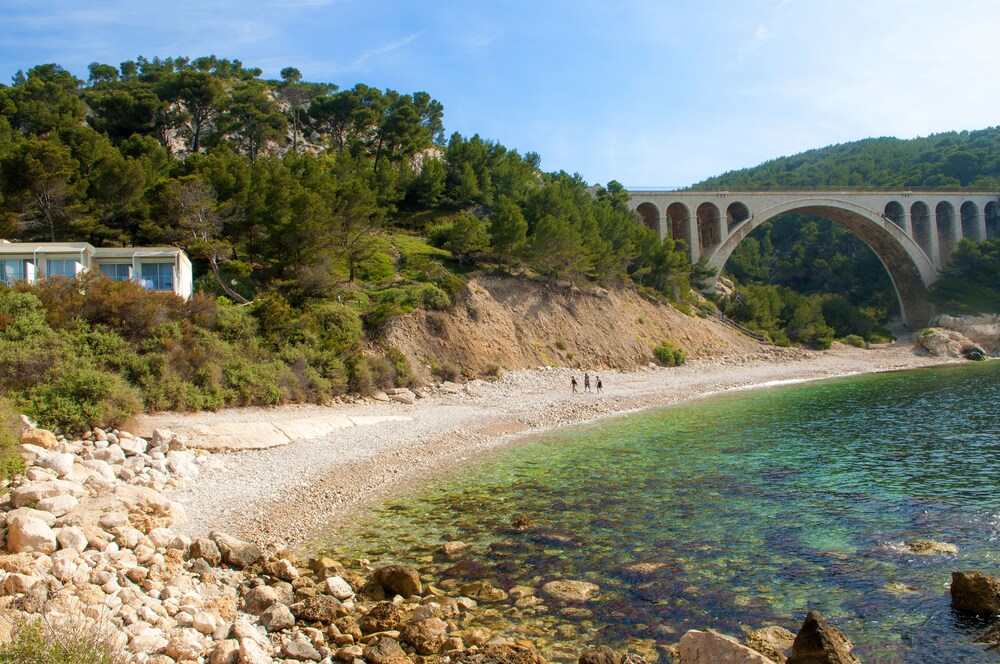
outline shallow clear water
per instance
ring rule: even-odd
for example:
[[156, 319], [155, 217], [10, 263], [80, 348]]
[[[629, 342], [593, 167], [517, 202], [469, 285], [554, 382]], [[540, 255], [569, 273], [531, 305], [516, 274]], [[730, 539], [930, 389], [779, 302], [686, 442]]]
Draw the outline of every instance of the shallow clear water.
[[[973, 569], [996, 574], [1000, 555], [1000, 415], [1000, 361], [973, 365], [877, 375], [728, 394], [551, 434], [440, 479], [421, 493], [390, 503], [351, 531], [331, 534], [337, 554], [414, 562], [441, 561], [429, 554], [450, 538], [470, 543], [488, 578], [502, 588], [568, 578], [598, 583], [603, 593], [587, 606], [594, 614], [557, 613], [565, 639], [616, 646], [641, 641], [676, 642], [687, 628], [712, 628], [739, 636], [742, 629], [779, 623], [795, 632], [808, 609], [817, 609], [855, 642], [855, 653], [865, 662], [997, 661], [1000, 657], [970, 643], [986, 627], [950, 611], [950, 571]], [[957, 544], [959, 555], [916, 556], [902, 544], [917, 537]], [[513, 516], [527, 514], [537, 526], [522, 532], [509, 528]], [[625, 567], [637, 562], [654, 563], [641, 574]]]

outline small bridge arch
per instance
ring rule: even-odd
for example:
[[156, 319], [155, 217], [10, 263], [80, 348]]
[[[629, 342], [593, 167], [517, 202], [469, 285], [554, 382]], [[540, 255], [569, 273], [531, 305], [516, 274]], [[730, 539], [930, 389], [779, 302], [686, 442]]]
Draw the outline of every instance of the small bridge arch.
[[828, 219], [853, 233], [869, 246], [883, 264], [895, 288], [904, 322], [914, 327], [924, 325], [934, 313], [928, 298], [928, 287], [936, 280], [955, 245], [962, 238], [977, 240], [1000, 236], [1000, 195], [994, 192], [818, 191], [759, 192], [751, 191], [667, 191], [631, 192], [632, 206], [643, 219], [648, 218], [637, 209], [656, 210], [660, 235], [687, 241], [692, 262], [703, 258], [720, 271], [739, 243], [764, 222], [783, 214], [799, 213]]

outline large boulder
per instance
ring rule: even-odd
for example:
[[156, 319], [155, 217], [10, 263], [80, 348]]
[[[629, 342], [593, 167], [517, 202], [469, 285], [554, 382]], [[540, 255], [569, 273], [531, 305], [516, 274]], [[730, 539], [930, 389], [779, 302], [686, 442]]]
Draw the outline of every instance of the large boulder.
[[31, 516], [20, 515], [11, 519], [8, 525], [7, 538], [7, 550], [11, 553], [37, 553], [50, 554], [56, 551], [57, 545], [56, 533], [42, 520]]
[[341, 602], [335, 598], [327, 595], [318, 595], [307, 598], [303, 601], [295, 604], [290, 607], [297, 619], [309, 622], [317, 622], [327, 625], [333, 622], [337, 618], [348, 613]]
[[371, 664], [406, 664], [412, 661], [405, 653], [399, 643], [395, 640], [386, 636], [380, 636], [365, 648], [365, 655], [364, 659]]
[[792, 655], [786, 660], [786, 664], [860, 664], [859, 660], [851, 653], [853, 645], [842, 632], [828, 624], [818, 611], [809, 611], [792, 645]]
[[976, 572], [952, 572], [951, 593], [952, 597], [951, 606], [958, 611], [979, 614], [993, 614], [1000, 613], [1000, 580], [992, 576]]
[[598, 646], [598, 647], [587, 650], [582, 653], [578, 660], [578, 664], [621, 664], [622, 660], [621, 654], [606, 646]]
[[192, 539], [191, 545], [188, 550], [188, 559], [193, 560], [202, 559], [211, 566], [218, 566], [222, 560], [221, 552], [215, 542], [206, 538], [196, 537]]
[[402, 610], [396, 605], [391, 602], [385, 601], [375, 604], [359, 621], [359, 625], [363, 634], [368, 634], [390, 630], [394, 629], [403, 619]]
[[428, 618], [404, 625], [400, 632], [401, 640], [410, 643], [420, 655], [431, 655], [439, 653], [447, 637], [448, 624], [438, 618]]
[[993, 354], [1000, 353], [1000, 316], [996, 315], [970, 316], [956, 317], [943, 314], [931, 322], [935, 325], [960, 332], [968, 339]]
[[259, 624], [265, 628], [269, 633], [279, 631], [290, 628], [295, 624], [295, 619], [288, 607], [277, 601], [261, 613], [258, 619]]
[[241, 540], [219, 531], [212, 531], [209, 538], [215, 542], [220, 552], [222, 561], [233, 568], [242, 569], [260, 561], [263, 554], [260, 548], [255, 544]]
[[33, 445], [50, 450], [57, 449], [58, 441], [55, 435], [51, 431], [36, 428], [26, 430], [21, 434], [20, 439], [21, 444]]
[[400, 565], [389, 565], [376, 569], [365, 589], [366, 594], [376, 599], [399, 595], [405, 597], [422, 594], [422, 585], [417, 570], [411, 567]]
[[779, 664], [784, 664], [787, 658], [785, 653], [792, 647], [796, 634], [780, 626], [769, 626], [749, 632], [746, 639], [746, 644], [753, 649], [763, 654]]
[[774, 664], [771, 660], [760, 653], [740, 643], [735, 638], [710, 630], [705, 631], [695, 630], [689, 630], [681, 639], [678, 645], [678, 653], [681, 664]]
[[960, 332], [942, 328], [925, 328], [918, 336], [917, 340], [919, 345], [931, 355], [938, 357], [943, 357], [973, 359], [985, 359], [986, 353], [982, 347], [971, 341]]
[[72, 495], [78, 498], [85, 496], [86, 491], [81, 485], [74, 482], [62, 480], [49, 480], [51, 481], [33, 482], [20, 486], [11, 492], [11, 502], [15, 508], [36, 504], [44, 499], [62, 495]]

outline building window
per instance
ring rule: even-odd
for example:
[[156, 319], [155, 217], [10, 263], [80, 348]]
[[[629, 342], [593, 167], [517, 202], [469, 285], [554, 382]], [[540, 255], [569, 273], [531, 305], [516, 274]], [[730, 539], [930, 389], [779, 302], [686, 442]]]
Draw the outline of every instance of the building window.
[[0, 262], [0, 282], [9, 287], [14, 285], [15, 282], [25, 280], [26, 276], [25, 263], [27, 262], [23, 259], [2, 259]]
[[141, 266], [141, 272], [142, 282], [145, 287], [153, 290], [164, 291], [173, 291], [173, 277], [174, 267], [172, 263], [143, 263]]
[[116, 263], [112, 264], [101, 264], [99, 267], [102, 274], [112, 280], [119, 282], [130, 281], [132, 273], [131, 265], [124, 263]]
[[46, 277], [50, 278], [58, 276], [74, 279], [77, 272], [76, 268], [77, 262], [70, 259], [49, 259], [46, 265]]

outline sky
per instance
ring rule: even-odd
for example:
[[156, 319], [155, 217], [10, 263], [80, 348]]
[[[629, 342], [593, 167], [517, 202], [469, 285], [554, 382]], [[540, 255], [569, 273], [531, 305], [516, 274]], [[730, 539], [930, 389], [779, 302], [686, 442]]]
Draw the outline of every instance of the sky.
[[807, 150], [872, 137], [910, 138], [948, 131], [981, 129], [998, 124], [1000, 53], [995, 44], [1000, 8], [998, 0], [323, 0], [0, 0], [0, 83], [38, 64], [56, 63], [85, 80], [92, 61], [114, 65], [137, 58], [216, 55], [262, 69], [264, 78], [278, 79], [281, 68], [295, 66], [306, 81], [334, 83], [344, 90], [358, 83], [405, 92], [425, 91], [443, 104], [445, 132], [481, 136], [522, 153], [538, 152], [543, 170], [577, 173], [592, 185], [617, 181], [630, 188], [687, 186], [716, 175]]

